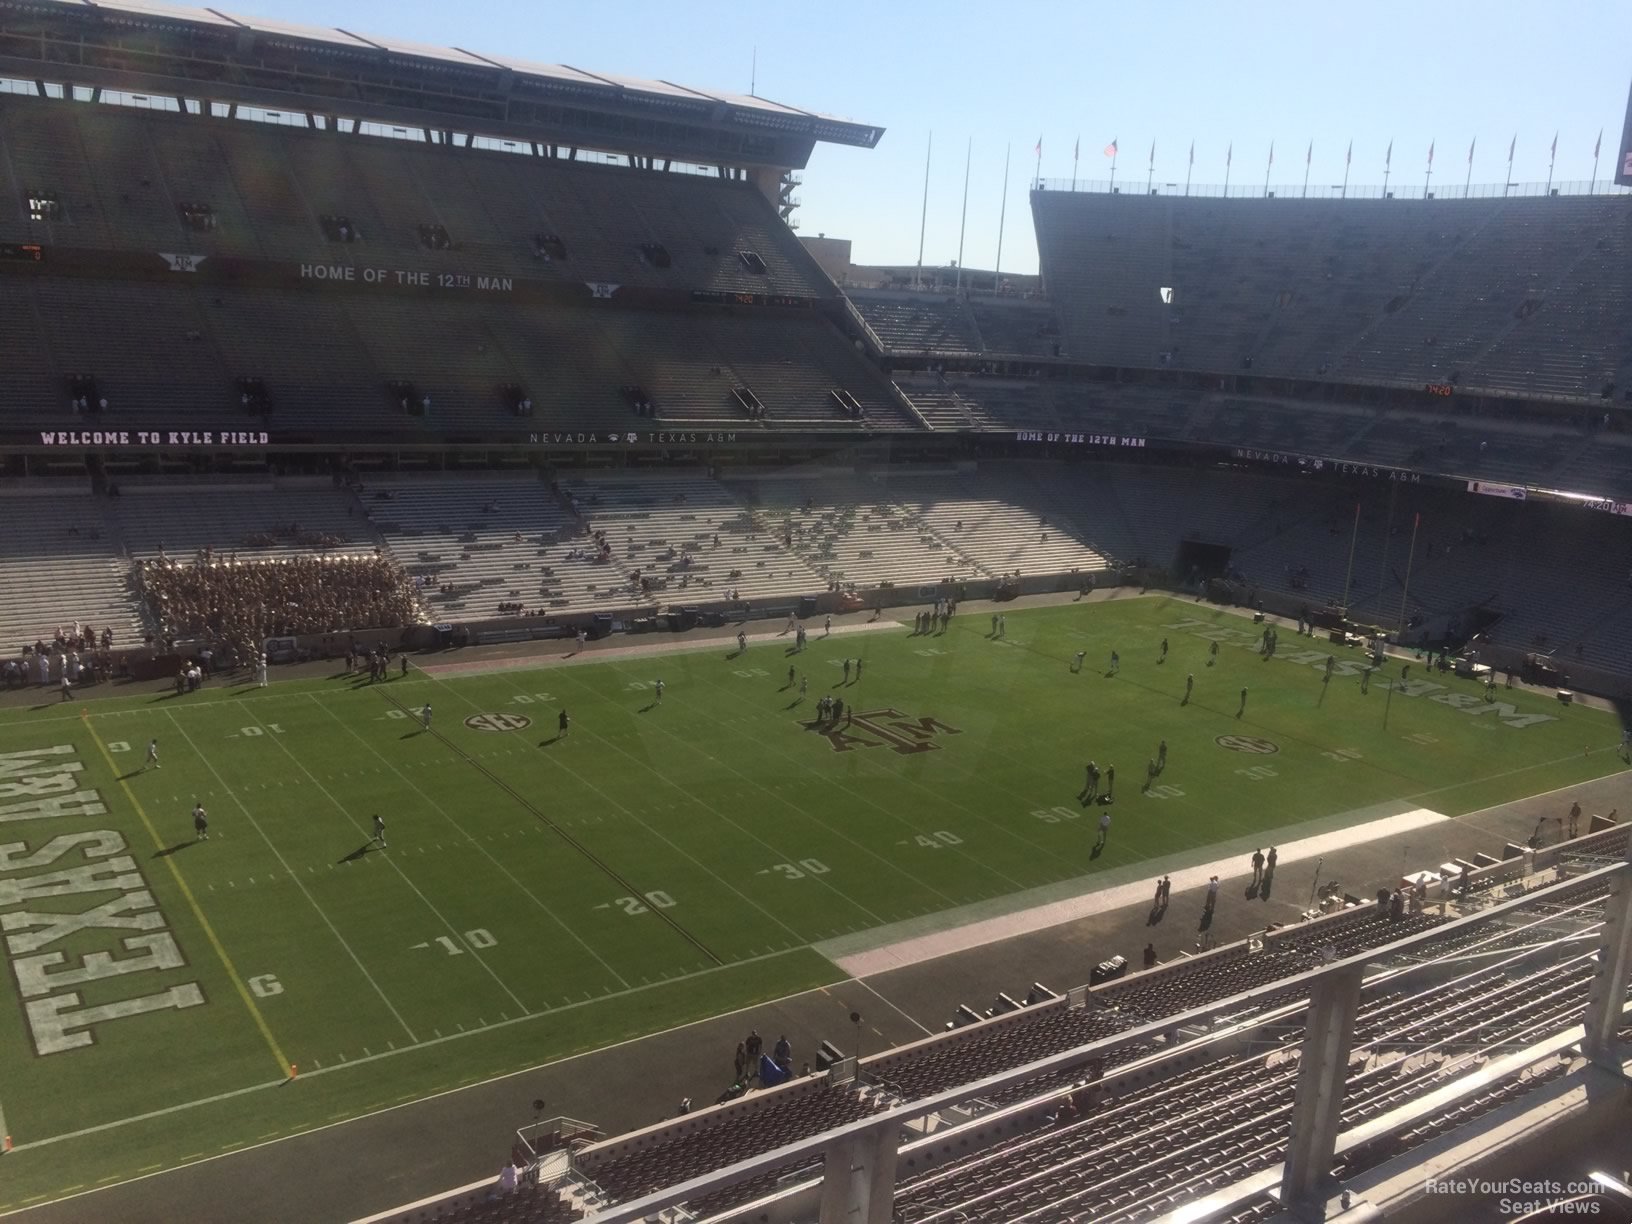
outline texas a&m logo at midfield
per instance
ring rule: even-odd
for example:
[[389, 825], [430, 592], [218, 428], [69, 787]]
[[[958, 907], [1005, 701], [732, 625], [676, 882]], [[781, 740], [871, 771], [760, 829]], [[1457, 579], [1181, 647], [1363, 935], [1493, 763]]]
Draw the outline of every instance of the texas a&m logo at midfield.
[[942, 746], [937, 737], [944, 735], [958, 735], [962, 732], [929, 716], [916, 718], [892, 708], [847, 714], [833, 722], [801, 722], [801, 725], [822, 735], [836, 752], [845, 752], [860, 748], [888, 747], [899, 753], [912, 754], [937, 750]]

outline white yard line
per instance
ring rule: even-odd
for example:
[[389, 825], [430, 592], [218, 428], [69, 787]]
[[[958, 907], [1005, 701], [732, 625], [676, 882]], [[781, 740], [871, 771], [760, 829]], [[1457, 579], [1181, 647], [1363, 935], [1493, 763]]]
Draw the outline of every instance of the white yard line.
[[18, 1152], [30, 1150], [107, 1131], [129, 1125], [212, 1104], [271, 1088], [281, 1087], [289, 1083], [289, 1079], [278, 1079], [257, 1084], [103, 1123], [17, 1145], [14, 1150]]
[[[827, 835], [834, 836], [876, 859], [885, 868], [894, 870], [949, 901], [947, 897], [902, 869], [897, 868], [887, 860], [793, 803], [753, 780], [716, 756], [700, 748], [693, 748], [698, 755], [755, 789], [765, 793], [769, 800], [787, 806], [802, 818], [818, 824]], [[750, 828], [732, 819], [721, 809], [715, 808], [711, 814], [727, 823], [744, 838], [753, 840], [765, 848], [768, 855], [767, 864], [777, 861], [789, 853]], [[821, 874], [810, 877], [875, 922], [883, 922], [882, 918], [859, 900], [846, 893]], [[662, 725], [654, 712], [653, 718], [642, 725], [644, 729], [654, 731], [678, 742], [686, 743]], [[598, 736], [591, 736], [637, 765], [643, 765], [635, 756], [612, 741]], [[660, 783], [677, 791], [688, 801], [694, 799], [689, 792], [657, 770], [653, 771]], [[689, 718], [697, 716], [688, 710]]]
[[349, 724], [337, 715], [314, 694], [307, 694], [309, 699], [383, 763], [387, 769], [446, 821], [457, 835], [462, 837], [552, 920], [561, 930], [599, 963], [625, 988], [630, 986], [629, 981], [519, 879], [440, 805], [433, 800]]
[[[267, 736], [314, 785], [358, 832], [360, 836], [370, 836], [346, 808], [299, 759], [282, 741], [280, 736]], [[409, 877], [394, 858], [387, 856], [386, 861], [399, 877], [444, 927], [449, 936], [463, 943], [458, 931]], [[476, 947], [467, 944], [476, 961], [522, 1012], [529, 1012], [528, 1008], [510, 988]], [[240, 702], [244, 712], [256, 725], [260, 725], [260, 718]], [[410, 1038], [417, 1042], [418, 1038], [410, 1032]]]
[[[1517, 775], [1539, 769], [1543, 769], [1577, 759], [1577, 754], [1572, 754], [1543, 762], [1538, 762], [1497, 773], [1485, 774], [1453, 784], [1419, 792], [1404, 797], [1410, 801], [1478, 785], [1493, 780]], [[1617, 776], [1610, 773], [1580, 782], [1567, 784], [1535, 795], [1522, 796], [1509, 802], [1519, 802], [1542, 797]], [[1616, 750], [1607, 747], [1587, 750], [1579, 755], [1584, 758], [1594, 752], [1600, 753]], [[1470, 812], [1464, 815], [1472, 815], [1476, 813]]]
[[[628, 806], [614, 799], [584, 775], [565, 763], [563, 754], [558, 753], [550, 756], [550, 761], [600, 797], [609, 807], [619, 811], [713, 879], [723, 888], [732, 893], [789, 934], [801, 946], [808, 945], [807, 938], [784, 922], [770, 911], [739, 890], [724, 877], [685, 850], [663, 833], [660, 828], [644, 820]], [[457, 689], [451, 689], [455, 698], [478, 713], [483, 709]], [[447, 682], [433, 677], [445, 687]]]
[[[883, 943], [873, 947], [836, 956], [835, 941], [816, 945], [816, 950], [834, 960], [847, 975], [863, 978], [1126, 907], [1151, 901], [1154, 877], [1096, 890], [1001, 915], [957, 924], [957, 911], [944, 915], [949, 928]], [[1277, 868], [1329, 854], [1344, 848], [1411, 832], [1451, 819], [1426, 809], [1415, 810], [1301, 839], [1278, 847]], [[1239, 853], [1227, 859], [1172, 871], [1173, 889], [1180, 892], [1205, 885], [1212, 875], [1228, 878], [1241, 874], [1241, 859]], [[880, 939], [889, 940], [890, 927], [879, 930]], [[842, 946], [854, 947], [855, 939], [845, 938]]]
[[[923, 793], [932, 804], [957, 808], [990, 831], [1009, 837], [1041, 855], [1047, 856], [1056, 852], [1055, 847], [1029, 838], [1008, 823], [987, 816], [978, 808], [941, 794], [905, 772], [891, 772], [883, 762], [872, 761], [864, 752], [854, 763], [857, 767], [869, 769], [877, 776], [908, 786]], [[866, 792], [848, 785], [834, 777], [823, 776], [821, 781], [844, 792], [858, 803], [881, 811], [887, 818], [903, 825], [906, 832], [915, 835], [923, 831], [920, 824], [871, 798]], [[760, 751], [772, 751], [802, 769], [809, 768], [809, 763], [796, 758], [790, 753], [761, 744]], [[1023, 884], [987, 863], [980, 863], [986, 870], [998, 875], [1017, 890], [1025, 888]], [[948, 846], [959, 856], [978, 862], [978, 856], [960, 846]], [[728, 686], [716, 680], [704, 682], [723, 690]], [[924, 883], [925, 887], [943, 896], [931, 885]], [[716, 724], [726, 728], [724, 721], [715, 719]]]
[[167, 716], [194, 753], [240, 810], [253, 828], [271, 850], [289, 876], [377, 994], [411, 1041], [418, 1041], [417, 1037], [347, 941], [302, 881], [298, 873], [288, 862], [236, 792], [227, 784], [209, 756], [202, 752], [172, 713], [167, 712]]

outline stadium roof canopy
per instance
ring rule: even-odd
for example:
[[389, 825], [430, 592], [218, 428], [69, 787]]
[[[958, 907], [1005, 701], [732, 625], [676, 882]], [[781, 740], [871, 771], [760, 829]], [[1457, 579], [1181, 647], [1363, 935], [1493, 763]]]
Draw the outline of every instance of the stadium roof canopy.
[[236, 15], [216, 8], [191, 8], [144, 0], [0, 0], [0, 76], [235, 102], [258, 106], [479, 132], [486, 135], [700, 162], [803, 167], [817, 141], [872, 148], [884, 130], [756, 97], [633, 78], [453, 47], [442, 48], [340, 28], [316, 27]]

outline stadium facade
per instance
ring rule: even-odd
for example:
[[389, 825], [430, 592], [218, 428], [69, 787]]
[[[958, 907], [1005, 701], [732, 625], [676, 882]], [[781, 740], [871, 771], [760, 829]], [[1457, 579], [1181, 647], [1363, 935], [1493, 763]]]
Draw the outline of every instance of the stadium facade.
[[[46, 547], [8, 557], [0, 642], [11, 653], [73, 620], [117, 626], [120, 668], [163, 676], [196, 638], [161, 578], [169, 557], [219, 550], [274, 563], [374, 556], [396, 567], [412, 611], [363, 624], [242, 626], [261, 647], [322, 652], [355, 629], [424, 647], [695, 627], [699, 623], [1133, 584], [1166, 586], [1472, 655], [1539, 683], [1624, 697], [1632, 680], [1632, 195], [1307, 199], [1033, 190], [1042, 291], [841, 290], [788, 228], [797, 180], [818, 141], [873, 148], [883, 129], [741, 95], [157, 4], [0, 0], [0, 493], [14, 531]], [[1398, 914], [1374, 902], [1121, 981], [1033, 997], [910, 1048], [832, 1060], [822, 1073], [638, 1133], [589, 1142], [560, 1126], [524, 1129], [525, 1185], [501, 1201], [467, 1188], [389, 1219], [1060, 1220], [1314, 1218], [1344, 1192], [1378, 1218], [1442, 1219], [1423, 1169], [1486, 1178], [1569, 1136], [1624, 1123], [1632, 878], [1619, 825], [1550, 851], [1443, 870]]]

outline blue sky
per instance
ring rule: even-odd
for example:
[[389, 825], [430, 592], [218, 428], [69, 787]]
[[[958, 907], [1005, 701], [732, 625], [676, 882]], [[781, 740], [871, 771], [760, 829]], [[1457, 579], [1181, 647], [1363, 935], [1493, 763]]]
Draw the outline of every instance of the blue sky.
[[1340, 183], [1346, 146], [1355, 143], [1351, 184], [1381, 183], [1385, 146], [1394, 141], [1393, 180], [1421, 184], [1430, 142], [1436, 142], [1435, 183], [1462, 185], [1470, 141], [1477, 137], [1473, 182], [1502, 182], [1509, 141], [1517, 136], [1513, 181], [1545, 180], [1549, 146], [1558, 132], [1557, 181], [1588, 180], [1597, 132], [1605, 131], [1601, 179], [1611, 173], [1632, 80], [1632, 4], [1625, 0], [1563, 0], [1551, 5], [1502, 0], [1383, 0], [1371, 3], [1170, 1], [1111, 5], [1088, 1], [831, 0], [818, 6], [712, 0], [607, 0], [572, 5], [506, 0], [457, 5], [420, 0], [227, 0], [224, 10], [511, 54], [546, 62], [746, 92], [756, 44], [760, 95], [882, 126], [887, 133], [874, 151], [818, 145], [801, 188], [800, 232], [852, 238], [857, 263], [911, 263], [917, 258], [926, 138], [934, 131], [925, 263], [956, 259], [966, 142], [974, 141], [964, 262], [989, 269], [996, 254], [1005, 144], [1013, 149], [1002, 266], [1018, 273], [1037, 269], [1026, 191], [1040, 133], [1045, 177], [1070, 178], [1073, 142], [1081, 135], [1081, 178], [1106, 177], [1105, 144], [1119, 140], [1118, 180], [1142, 185], [1154, 141], [1157, 183], [1183, 180], [1190, 141], [1196, 146], [1195, 183], [1222, 182], [1226, 147], [1234, 143], [1232, 182], [1262, 182], [1271, 140], [1275, 141], [1275, 182], [1300, 183], [1307, 144], [1314, 140], [1311, 185]]

